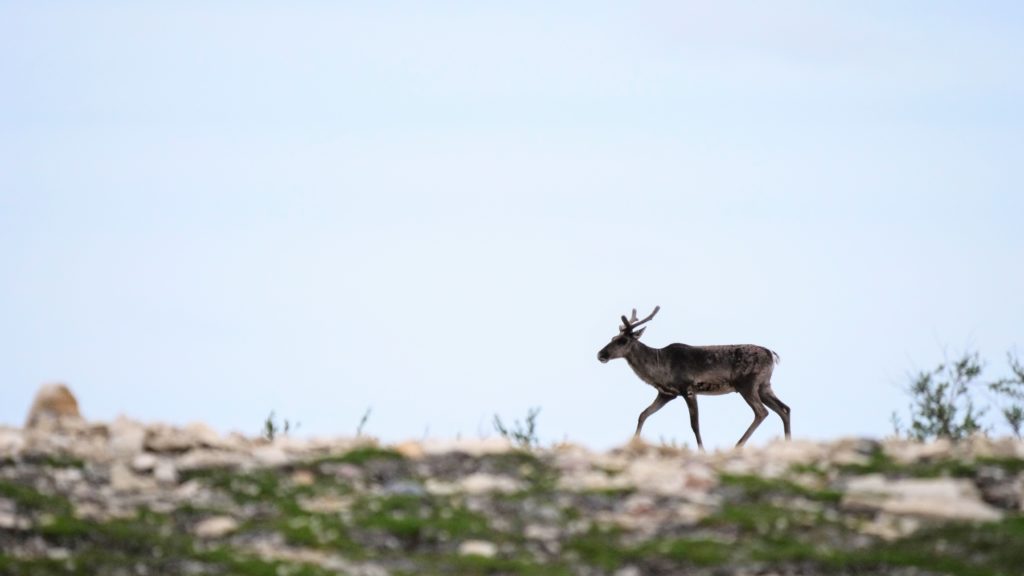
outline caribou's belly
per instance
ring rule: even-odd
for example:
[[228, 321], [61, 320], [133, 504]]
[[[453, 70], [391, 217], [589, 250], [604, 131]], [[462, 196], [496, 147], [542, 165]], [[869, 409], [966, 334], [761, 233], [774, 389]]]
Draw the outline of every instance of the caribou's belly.
[[735, 388], [730, 383], [721, 381], [699, 381], [692, 384], [692, 389], [696, 394], [703, 395], [721, 395], [735, 392]]

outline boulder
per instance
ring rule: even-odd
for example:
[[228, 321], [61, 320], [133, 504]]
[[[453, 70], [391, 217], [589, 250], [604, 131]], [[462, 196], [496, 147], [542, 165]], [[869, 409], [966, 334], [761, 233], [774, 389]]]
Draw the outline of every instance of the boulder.
[[458, 551], [461, 556], [477, 556], [487, 558], [491, 558], [497, 554], [497, 546], [492, 542], [481, 540], [466, 540], [459, 545]]
[[155, 490], [156, 486], [155, 482], [150, 478], [141, 476], [134, 474], [128, 464], [121, 462], [115, 462], [110, 469], [110, 487], [117, 493], [132, 493], [147, 492]]
[[131, 458], [143, 452], [146, 435], [146, 429], [142, 423], [121, 416], [107, 426], [108, 441], [108, 448], [111, 455], [116, 458]]
[[44, 385], [40, 388], [36, 395], [27, 417], [25, 427], [29, 429], [51, 425], [59, 426], [67, 421], [81, 421], [81, 416], [77, 400], [69, 388], [64, 383], [54, 383]]
[[977, 488], [968, 480], [949, 478], [922, 478], [890, 479], [876, 473], [864, 476], [853, 478], [848, 481], [841, 505], [847, 510], [872, 510], [897, 515], [905, 515], [932, 519], [974, 521], [995, 521], [1001, 519], [1003, 514], [1000, 510], [982, 501]]
[[717, 474], [709, 466], [695, 460], [643, 457], [632, 461], [622, 474], [627, 482], [643, 492], [666, 496], [680, 496], [687, 499], [698, 498], [717, 484], [718, 480]]
[[150, 453], [143, 453], [135, 456], [131, 462], [131, 468], [134, 472], [142, 474], [149, 473], [156, 467], [158, 460], [156, 456]]
[[196, 536], [200, 538], [219, 538], [227, 535], [236, 530], [239, 525], [237, 520], [229, 516], [214, 516], [205, 519], [196, 524], [193, 531]]

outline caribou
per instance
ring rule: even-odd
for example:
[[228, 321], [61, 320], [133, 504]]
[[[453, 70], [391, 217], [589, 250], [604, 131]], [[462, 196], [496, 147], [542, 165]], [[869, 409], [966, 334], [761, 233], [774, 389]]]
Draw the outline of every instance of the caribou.
[[675, 342], [659, 349], [647, 346], [639, 340], [646, 328], [636, 329], [651, 320], [661, 309], [657, 305], [651, 314], [639, 321], [635, 308], [630, 318], [621, 315], [622, 324], [617, 335], [597, 353], [598, 360], [603, 364], [614, 358], [624, 358], [639, 378], [657, 390], [657, 398], [640, 413], [634, 437], [639, 438], [646, 419], [677, 397], [683, 397], [688, 407], [691, 426], [700, 450], [704, 450], [699, 427], [697, 395], [720, 395], [735, 392], [739, 393], [754, 412], [754, 420], [736, 444], [742, 447], [768, 414], [766, 406], [782, 418], [786, 440], [791, 439], [790, 408], [778, 398], [772, 389], [771, 377], [779, 356], [769, 349], [754, 345], [692, 346]]

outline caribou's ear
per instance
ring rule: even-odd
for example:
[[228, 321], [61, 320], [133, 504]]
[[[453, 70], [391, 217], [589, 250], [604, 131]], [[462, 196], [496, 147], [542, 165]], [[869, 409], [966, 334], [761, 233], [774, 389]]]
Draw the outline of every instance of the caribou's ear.
[[629, 327], [630, 323], [628, 319], [627, 319], [625, 315], [622, 315], [621, 318], [622, 322], [622, 326], [619, 331], [624, 331]]
[[633, 333], [636, 339], [639, 339], [643, 334], [646, 329], [646, 327], [644, 327]]

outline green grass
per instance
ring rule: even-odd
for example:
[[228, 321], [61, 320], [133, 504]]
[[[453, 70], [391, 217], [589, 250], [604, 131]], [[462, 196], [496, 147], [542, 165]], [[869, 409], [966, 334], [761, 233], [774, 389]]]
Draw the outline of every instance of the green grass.
[[464, 556], [452, 555], [421, 558], [422, 565], [418, 567], [416, 574], [435, 574], [475, 576], [480, 575], [508, 575], [512, 574], [526, 576], [568, 576], [574, 573], [567, 567], [560, 563], [550, 563], [542, 564], [525, 559], [517, 558], [506, 558], [499, 556], [489, 558], [477, 556]]
[[[397, 575], [403, 568], [417, 574], [518, 574], [550, 576], [585, 572], [607, 574], [630, 564], [644, 573], [679, 573], [722, 566], [751, 566], [770, 571], [869, 574], [914, 567], [931, 574], [957, 576], [1017, 576], [1024, 565], [1024, 517], [1015, 514], [1001, 522], [980, 525], [950, 524], [926, 528], [902, 540], [872, 543], [826, 512], [835, 509], [841, 495], [834, 490], [809, 488], [785, 478], [770, 479], [752, 475], [721, 475], [722, 506], [695, 526], [674, 526], [671, 533], [639, 544], [620, 528], [595, 525], [585, 532], [561, 537], [561, 551], [547, 556], [541, 544], [524, 538], [523, 529], [533, 522], [552, 522], [563, 527], [586, 516], [581, 510], [612, 510], [633, 488], [567, 494], [556, 491], [557, 471], [541, 456], [523, 450], [480, 457], [475, 463], [481, 473], [508, 475], [524, 483], [524, 490], [514, 494], [490, 494], [470, 497], [385, 493], [389, 481], [408, 479], [416, 468], [392, 450], [364, 447], [311, 463], [315, 482], [307, 487], [290, 482], [289, 470], [201, 470], [182, 474], [229, 496], [242, 525], [232, 537], [212, 542], [195, 540], [189, 532], [199, 518], [223, 512], [183, 505], [168, 515], [142, 509], [133, 517], [100, 522], [75, 517], [72, 503], [62, 495], [45, 493], [26, 483], [0, 479], [0, 497], [14, 502], [19, 513], [35, 521], [34, 535], [71, 552], [69, 560], [0, 556], [0, 576], [31, 574], [43, 576], [132, 573], [141, 564], [153, 574], [193, 572], [213, 575], [272, 576], [325, 576], [332, 573], [317, 566], [262, 560], [230, 545], [280, 533], [287, 545], [335, 553], [345, 558], [378, 562]], [[879, 450], [863, 465], [843, 469], [847, 473], [878, 473], [909, 477], [975, 477], [982, 466], [995, 466], [1014, 474], [1024, 471], [1023, 460], [982, 458], [972, 461], [930, 461], [900, 466]], [[354, 487], [316, 469], [319, 462], [338, 462], [366, 468], [362, 475], [380, 487], [358, 494]], [[345, 513], [309, 513], [297, 505], [302, 497], [342, 493], [353, 500]], [[496, 543], [501, 551], [492, 558], [457, 555], [458, 544], [470, 538]], [[504, 526], [465, 504], [481, 499]], [[828, 472], [809, 467], [790, 471], [826, 477]]]
[[637, 489], [632, 486], [626, 486], [624, 487], [613, 487], [588, 490], [581, 492], [582, 495], [587, 496], [594, 496], [599, 498], [603, 498], [611, 500], [621, 500], [637, 492]]
[[749, 535], [763, 537], [790, 530], [796, 530], [802, 527], [813, 527], [817, 519], [816, 515], [805, 511], [793, 510], [765, 503], [750, 502], [742, 504], [732, 503], [726, 503], [714, 514], [702, 520], [700, 525], [707, 528], [728, 529], [734, 529]]
[[84, 468], [85, 463], [82, 459], [66, 454], [43, 454], [39, 455], [26, 456], [26, 462], [42, 465], [53, 468]]
[[1000, 468], [1013, 475], [1024, 472], [1024, 459], [1012, 458], [980, 457], [976, 459], [977, 466], [992, 466]]
[[657, 541], [643, 546], [643, 550], [651, 554], [659, 555], [678, 562], [704, 567], [711, 566], [717, 566], [727, 563], [734, 551], [734, 546], [720, 541], [704, 539], [676, 539]]
[[904, 539], [888, 544], [880, 544], [872, 548], [838, 556], [832, 562], [841, 565], [870, 568], [885, 566], [911, 566], [945, 572], [957, 576], [1018, 576], [1024, 566], [1024, 517], [1016, 516], [997, 523], [978, 525], [961, 523], [949, 524], [920, 531]]
[[606, 570], [612, 570], [631, 561], [635, 558], [635, 549], [625, 548], [621, 542], [623, 532], [620, 528], [592, 526], [588, 531], [570, 538], [563, 548], [565, 552], [574, 553], [579, 559], [587, 564]]
[[508, 452], [483, 456], [480, 460], [481, 469], [488, 473], [509, 476], [521, 480], [525, 486], [523, 490], [507, 496], [513, 499], [553, 495], [557, 486], [558, 474], [556, 470], [541, 458], [531, 452], [523, 450], [513, 450]]
[[731, 486], [741, 489], [747, 498], [758, 500], [773, 495], [795, 496], [818, 502], [834, 504], [841, 500], [842, 493], [829, 489], [816, 490], [805, 487], [786, 479], [769, 479], [754, 475], [741, 475], [721, 474], [720, 481], [723, 486]]
[[40, 492], [33, 487], [7, 480], [0, 480], [0, 497], [11, 500], [20, 511], [27, 513], [41, 513], [45, 512], [57, 514], [69, 514], [71, 510], [71, 504], [65, 497], [58, 495], [46, 495]]
[[926, 460], [905, 464], [897, 463], [880, 448], [870, 454], [868, 462], [861, 464], [847, 464], [836, 467], [844, 475], [861, 475], [875, 473], [896, 477], [925, 478], [950, 477], [967, 478], [975, 477], [982, 466], [992, 466], [1004, 469], [1012, 475], [1024, 471], [1024, 459], [981, 457], [969, 460], [949, 459]]
[[723, 565], [733, 556], [735, 546], [724, 542], [703, 538], [661, 538], [635, 545], [625, 545], [622, 540], [624, 533], [619, 527], [593, 527], [586, 532], [573, 537], [565, 544], [565, 550], [572, 553], [583, 563], [608, 571], [612, 571], [625, 565], [632, 564], [640, 566], [656, 563], [663, 566], [670, 565], [681, 569], [688, 566], [706, 567]]
[[923, 530], [907, 538], [893, 542], [880, 542], [863, 549], [840, 549], [793, 539], [776, 539], [770, 542], [755, 542], [743, 553], [752, 558], [774, 566], [798, 564], [811, 564], [819, 567], [823, 573], [839, 571], [858, 573], [874, 573], [900, 568], [911, 567], [954, 576], [1017, 576], [1024, 565], [1024, 526], [1020, 517], [993, 525], [978, 526], [966, 524], [956, 524]]
[[358, 501], [354, 507], [354, 524], [363, 529], [382, 531], [395, 537], [408, 549], [424, 546], [429, 547], [452, 541], [470, 538], [493, 539], [501, 536], [489, 528], [486, 518], [461, 506], [454, 499], [412, 495], [392, 495], [376, 498], [365, 498]]
[[299, 514], [289, 516], [277, 517], [266, 526], [282, 534], [289, 545], [301, 547], [312, 548], [336, 552], [351, 558], [359, 559], [365, 557], [365, 550], [353, 539], [350, 527], [344, 523], [337, 514]]
[[258, 470], [246, 473], [219, 468], [188, 471], [182, 474], [182, 482], [195, 479], [209, 486], [223, 491], [229, 494], [236, 503], [241, 504], [274, 502], [282, 494], [280, 472], [272, 470]]
[[227, 547], [219, 547], [197, 552], [193, 555], [194, 559], [202, 562], [210, 572], [205, 573], [245, 576], [281, 576], [285, 574], [292, 576], [334, 576], [337, 572], [306, 564], [296, 564], [263, 560]]

